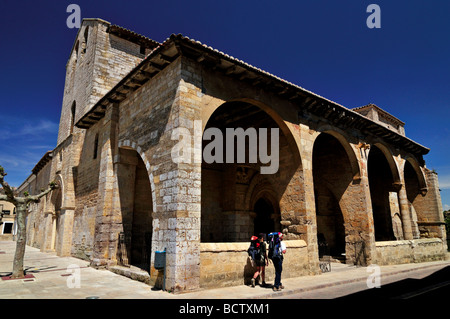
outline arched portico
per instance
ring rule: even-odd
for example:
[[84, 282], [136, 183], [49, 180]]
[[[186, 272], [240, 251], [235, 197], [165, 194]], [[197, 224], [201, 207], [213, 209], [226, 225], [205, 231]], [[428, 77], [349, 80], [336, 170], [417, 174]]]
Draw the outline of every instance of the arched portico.
[[336, 130], [327, 127], [315, 138], [312, 156], [313, 160], [314, 195], [316, 207], [317, 229], [317, 235], [321, 245], [327, 243], [331, 255], [348, 263], [366, 264], [369, 258], [365, 248], [370, 246], [370, 228], [371, 220], [365, 205], [366, 199], [361, 182], [361, 175], [356, 155], [353, 149], [346, 138]]
[[[270, 229], [261, 225], [261, 221], [274, 222], [272, 231], [283, 230], [291, 239], [307, 235], [298, 228], [281, 226], [280, 221], [290, 220], [289, 226], [296, 226], [304, 212], [304, 200], [302, 180], [302, 167], [296, 142], [288, 126], [276, 111], [262, 103], [247, 98], [223, 103], [211, 113], [204, 127], [202, 175], [202, 221], [201, 242], [246, 241], [254, 234], [255, 229]], [[223, 161], [217, 156], [214, 161], [205, 161], [205, 156], [218, 154], [219, 147], [212, 151], [211, 145], [218, 142], [217, 137], [205, 139], [207, 130], [215, 132], [223, 138], [221, 148]], [[265, 200], [267, 210], [270, 205], [272, 211], [267, 214], [271, 218], [261, 219], [254, 212], [256, 203], [261, 199]], [[238, 129], [246, 137], [240, 141], [246, 142], [244, 148], [240, 148]], [[237, 134], [232, 137], [237, 144], [230, 147], [230, 129]], [[277, 168], [267, 174], [262, 169], [269, 166]], [[234, 151], [233, 157], [228, 155]], [[245, 155], [245, 160], [242, 159], [241, 155]]]
[[394, 198], [391, 194], [397, 194], [401, 181], [397, 165], [392, 154], [387, 147], [379, 143], [377, 143], [371, 146], [368, 158], [368, 170], [369, 184], [371, 197], [375, 231], [375, 241], [381, 241], [396, 240], [396, 235], [394, 232], [392, 211], [390, 202], [390, 198]]
[[119, 264], [126, 265], [132, 265], [150, 271], [152, 246], [153, 222], [152, 216], [154, 204], [154, 199], [152, 185], [146, 165], [145, 154], [143, 159], [141, 154], [126, 143], [120, 143], [118, 158], [115, 164], [115, 170], [117, 175], [118, 193], [120, 207], [122, 226], [122, 231], [119, 235], [119, 241], [117, 249], [117, 260]]
[[339, 141], [347, 156], [353, 177], [354, 180], [357, 180], [361, 178], [361, 170], [359, 162], [354, 150], [350, 144], [348, 139], [346, 136], [347, 134], [340, 129], [329, 125], [322, 125], [317, 129], [317, 133], [316, 138], [318, 137], [320, 133], [324, 133], [328, 134], [332, 136]]
[[[413, 238], [419, 238], [421, 237], [419, 225], [419, 221], [427, 221], [426, 215], [427, 205], [425, 199], [428, 189], [424, 175], [416, 159], [410, 156], [406, 156], [403, 165], [404, 191], [406, 194], [404, 201], [405, 201], [404, 209], [411, 219], [411, 230]], [[426, 226], [422, 230], [423, 234], [427, 232]]]

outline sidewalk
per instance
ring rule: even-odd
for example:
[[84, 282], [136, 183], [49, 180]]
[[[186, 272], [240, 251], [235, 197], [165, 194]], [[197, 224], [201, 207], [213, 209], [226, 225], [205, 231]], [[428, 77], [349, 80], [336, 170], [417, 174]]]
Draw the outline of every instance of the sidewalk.
[[[151, 286], [105, 270], [99, 270], [89, 267], [89, 262], [72, 257], [58, 257], [54, 254], [41, 252], [35, 248], [27, 246], [25, 256], [24, 267], [32, 278], [9, 280], [4, 280], [7, 275], [11, 273], [13, 257], [16, 243], [11, 241], [0, 241], [0, 277], [0, 299], [84, 299], [89, 298], [112, 299], [261, 299], [285, 296], [297, 293], [358, 282], [365, 282], [371, 273], [368, 268], [351, 266], [339, 264], [332, 264], [332, 271], [320, 275], [283, 279], [283, 283], [286, 288], [280, 292], [273, 292], [272, 289], [259, 287], [253, 288], [244, 285], [240, 286], [203, 290], [188, 293], [174, 294], [162, 291], [153, 291]], [[419, 269], [438, 270], [450, 265], [450, 260], [424, 263], [384, 266], [380, 267], [382, 279], [392, 275], [409, 272]], [[267, 281], [271, 283], [271, 278]]]

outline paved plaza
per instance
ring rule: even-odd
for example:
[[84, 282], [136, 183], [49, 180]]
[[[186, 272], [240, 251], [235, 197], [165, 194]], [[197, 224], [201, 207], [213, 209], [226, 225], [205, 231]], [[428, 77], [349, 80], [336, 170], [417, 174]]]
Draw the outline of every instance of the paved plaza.
[[[286, 288], [281, 292], [274, 292], [269, 288], [258, 287], [254, 288], [244, 285], [232, 287], [203, 290], [187, 293], [175, 294], [159, 290], [154, 290], [147, 284], [114, 273], [108, 270], [100, 270], [89, 267], [89, 262], [72, 257], [59, 257], [51, 253], [42, 253], [39, 249], [27, 246], [24, 264], [27, 274], [31, 278], [11, 280], [5, 280], [12, 270], [12, 264], [15, 247], [15, 242], [9, 241], [0, 241], [0, 248], [0, 294], [0, 299], [84, 299], [88, 298], [111, 299], [262, 299], [278, 297], [286, 297], [294, 295], [302, 297], [302, 293], [321, 290], [358, 283], [364, 288], [369, 276], [373, 275], [373, 269], [366, 267], [357, 267], [339, 264], [332, 264], [332, 271], [316, 276], [306, 276], [295, 278], [284, 279], [283, 283]], [[424, 263], [384, 266], [380, 267], [381, 284], [399, 274], [407, 275], [418, 270], [438, 271], [450, 265], [450, 260]], [[271, 282], [272, 278], [268, 278], [267, 282]], [[315, 298], [321, 298], [316, 293]]]

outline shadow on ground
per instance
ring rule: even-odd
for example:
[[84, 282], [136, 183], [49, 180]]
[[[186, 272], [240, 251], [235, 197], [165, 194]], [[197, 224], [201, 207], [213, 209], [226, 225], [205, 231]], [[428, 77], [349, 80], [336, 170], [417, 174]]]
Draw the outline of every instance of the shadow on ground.
[[414, 279], [410, 278], [386, 285], [383, 285], [379, 288], [373, 288], [338, 298], [338, 300], [343, 300], [362, 299], [366, 300], [375, 299], [388, 299], [392, 300], [397, 299], [411, 299], [434, 298], [440, 298], [447, 297], [450, 293], [450, 266], [448, 266], [422, 279]]

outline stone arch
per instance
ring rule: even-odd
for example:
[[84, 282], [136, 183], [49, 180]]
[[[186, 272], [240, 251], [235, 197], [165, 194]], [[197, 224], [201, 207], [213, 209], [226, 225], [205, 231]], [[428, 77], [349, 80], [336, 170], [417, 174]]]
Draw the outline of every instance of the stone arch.
[[404, 175], [405, 167], [407, 163], [407, 162], [411, 165], [415, 172], [416, 173], [419, 184], [420, 190], [423, 196], [424, 195], [425, 195], [428, 190], [428, 187], [425, 176], [416, 158], [411, 155], [407, 155], [402, 163], [401, 168], [400, 168], [403, 173], [403, 177]]
[[[401, 184], [401, 179], [399, 166], [398, 165], [394, 158], [394, 156], [390, 148], [384, 144], [380, 142], [375, 142], [377, 143], [371, 144], [373, 145], [380, 149], [384, 155], [389, 165], [392, 175], [394, 183], [395, 184]], [[370, 151], [372, 150], [372, 146], [369, 151], [369, 155], [367, 156], [370, 156]]]
[[[266, 233], [276, 231], [280, 231], [280, 218], [281, 220], [279, 204], [278, 195], [274, 189], [273, 190], [272, 184], [265, 179], [261, 175], [257, 174], [251, 179], [249, 187], [246, 195], [245, 202], [245, 206], [247, 210], [253, 213], [254, 221], [256, 224], [256, 220], [259, 216], [257, 211], [255, 211], [258, 201], [264, 200], [269, 203], [272, 208], [271, 209], [270, 219], [272, 220], [270, 230], [266, 229]], [[255, 225], [255, 235], [260, 232], [256, 231], [256, 226]]]
[[61, 207], [66, 207], [66, 202], [65, 189], [65, 185], [62, 177], [61, 174], [57, 174], [54, 179], [54, 182], [59, 186], [51, 192], [47, 205], [50, 205], [49, 210], [47, 207], [47, 211], [54, 213], [56, 211], [56, 207], [58, 199], [59, 198], [56, 197], [61, 196], [59, 205], [59, 209], [61, 209]]
[[267, 234], [272, 232], [281, 230], [280, 221], [280, 212], [278, 202], [274, 194], [268, 190], [262, 190], [255, 195], [254, 202], [251, 209], [254, 215], [254, 235], [261, 233]]
[[245, 196], [245, 205], [246, 209], [251, 210], [254, 205], [260, 194], [265, 192], [270, 194], [273, 198], [277, 198], [277, 194], [276, 193], [271, 187], [266, 184], [268, 184], [261, 175], [254, 175], [251, 180], [249, 185], [248, 190]]
[[371, 199], [376, 241], [387, 241], [396, 239], [394, 231], [394, 222], [392, 213], [394, 206], [399, 204], [391, 201], [394, 198], [399, 198], [398, 193], [402, 183], [399, 168], [392, 152], [389, 147], [380, 142], [376, 142], [371, 145], [367, 161], [369, 185]]
[[407, 212], [411, 219], [411, 229], [413, 238], [420, 238], [420, 232], [424, 233], [425, 231], [424, 227], [419, 227], [418, 222], [426, 220], [426, 213], [428, 206], [425, 199], [428, 190], [425, 177], [417, 161], [414, 157], [407, 155], [402, 164], [402, 171], [404, 186], [404, 192], [405, 196], [404, 200], [408, 204], [403, 208], [407, 208]]
[[[201, 241], [205, 242], [226, 241], [247, 241], [253, 231], [254, 215], [252, 211], [256, 202], [262, 194], [266, 194], [273, 199], [271, 202], [277, 211], [279, 206], [280, 218], [294, 218], [300, 220], [297, 215], [304, 213], [304, 201], [299, 193], [304, 192], [302, 180], [302, 165], [298, 146], [293, 129], [276, 110], [261, 102], [253, 99], [244, 98], [231, 100], [208, 108], [202, 113], [203, 132], [210, 127], [218, 128], [224, 133], [225, 128], [236, 128], [241, 127], [245, 130], [252, 127], [257, 129], [262, 128], [279, 128], [279, 148], [280, 154], [278, 171], [273, 174], [260, 174], [259, 170], [264, 165], [259, 161], [255, 163], [250, 163], [246, 155], [246, 163], [207, 163], [203, 160], [202, 168]], [[247, 226], [248, 233], [234, 234], [232, 230], [238, 222], [243, 230]], [[219, 217], [224, 227], [216, 228], [217, 222], [213, 221]], [[223, 192], [210, 190], [223, 188]], [[203, 141], [203, 148], [210, 141]], [[229, 235], [219, 235], [220, 231]], [[261, 183], [265, 183], [266, 187], [261, 187]], [[291, 237], [299, 234], [291, 233]], [[245, 151], [249, 150], [247, 143]]]
[[[117, 193], [120, 205], [121, 206], [116, 208], [120, 211], [122, 228], [119, 237], [117, 256], [118, 263], [124, 265], [133, 265], [150, 272], [152, 242], [153, 240], [153, 220], [156, 204], [153, 178], [153, 174], [149, 174], [150, 166], [148, 161], [140, 148], [134, 143], [126, 140], [119, 143], [118, 156], [115, 161], [117, 181]], [[152, 198], [150, 203], [149, 196]]]
[[156, 212], [157, 207], [156, 200], [156, 191], [154, 178], [153, 173], [153, 169], [145, 154], [142, 150], [141, 148], [136, 142], [126, 139], [127, 140], [122, 140], [118, 142], [118, 148], [132, 149], [136, 151], [144, 162], [148, 175], [150, 182], [152, 194], [152, 204], [153, 212]]
[[360, 231], [352, 220], [354, 213], [351, 208], [352, 202], [360, 202], [358, 197], [360, 193], [356, 188], [360, 187], [358, 182], [355, 183], [355, 179], [359, 179], [359, 165], [354, 162], [355, 165], [350, 164], [357, 158], [351, 147], [342, 134], [333, 130], [328, 127], [324, 127], [314, 140], [312, 156], [312, 162], [317, 230], [317, 235], [320, 240], [327, 243], [331, 254], [336, 258], [345, 258], [346, 262], [350, 262], [350, 259], [347, 260], [349, 254], [350, 240], [348, 234]]
[[318, 128], [316, 132], [320, 133], [316, 135], [313, 142], [314, 142], [317, 137], [322, 133], [326, 133], [332, 136], [338, 140], [341, 144], [347, 154], [351, 167], [353, 175], [353, 180], [359, 180], [361, 177], [361, 169], [354, 149], [350, 144], [348, 139], [346, 133], [340, 129], [327, 124], [328, 125], [323, 125]]
[[242, 102], [250, 104], [256, 106], [263, 111], [272, 118], [281, 130], [283, 134], [287, 137], [289, 145], [292, 149], [297, 150], [294, 154], [294, 158], [299, 165], [301, 165], [300, 153], [298, 149], [297, 143], [295, 138], [296, 134], [290, 126], [288, 126], [282, 117], [278, 112], [268, 105], [256, 99], [250, 98], [240, 98], [236, 99], [231, 99], [223, 103], [215, 105], [202, 111], [202, 131], [203, 133], [208, 122], [216, 110], [230, 103], [237, 102]]

